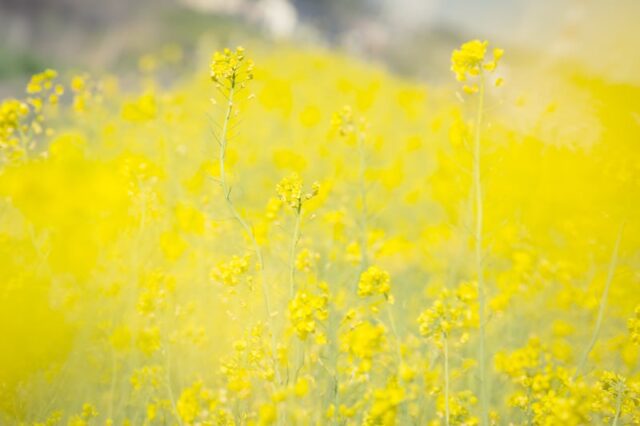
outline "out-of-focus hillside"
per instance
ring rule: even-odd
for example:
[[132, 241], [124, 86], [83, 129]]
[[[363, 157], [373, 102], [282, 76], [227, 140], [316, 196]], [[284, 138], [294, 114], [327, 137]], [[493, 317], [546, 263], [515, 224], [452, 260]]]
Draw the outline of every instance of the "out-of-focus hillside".
[[[520, 0], [392, 0], [74, 0], [0, 0], [0, 81], [15, 78], [25, 79], [27, 75], [49, 66], [103, 70], [134, 63], [136, 57], [168, 43], [180, 43], [188, 54], [203, 36], [220, 38], [220, 43], [244, 38], [248, 34], [265, 38], [336, 46], [369, 59], [382, 61], [398, 71], [432, 81], [441, 79], [442, 74], [434, 71], [446, 67], [450, 50], [466, 38], [489, 38], [522, 54], [532, 67], [541, 65], [539, 61], [574, 61], [586, 65], [593, 73], [627, 83], [637, 83], [640, 72], [640, 59], [631, 40], [640, 39], [640, 31], [634, 21], [640, 14], [640, 3], [634, 0], [621, 0], [614, 3], [595, 0], [536, 1]], [[542, 59], [535, 52], [544, 52]]]

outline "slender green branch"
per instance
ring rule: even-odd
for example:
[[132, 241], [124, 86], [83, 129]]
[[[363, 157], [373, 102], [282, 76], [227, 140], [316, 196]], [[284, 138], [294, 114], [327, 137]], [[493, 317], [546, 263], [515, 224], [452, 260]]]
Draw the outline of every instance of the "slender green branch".
[[362, 273], [367, 268], [368, 264], [367, 243], [368, 211], [366, 191], [366, 162], [365, 137], [359, 130], [358, 135], [359, 167], [359, 187], [361, 206], [360, 238], [361, 250], [361, 263], [360, 268]]
[[289, 269], [290, 291], [290, 296], [292, 299], [295, 295], [296, 288], [295, 287], [295, 261], [297, 245], [299, 240], [300, 234], [300, 229], [302, 210], [301, 205], [295, 210], [294, 229], [290, 249]]
[[398, 371], [402, 362], [402, 353], [400, 345], [400, 338], [398, 333], [394, 316], [391, 308], [391, 304], [387, 302], [387, 314], [392, 333], [394, 336], [395, 345], [397, 361], [398, 365]]
[[238, 211], [234, 205], [231, 198], [231, 190], [227, 181], [225, 166], [225, 159], [228, 140], [228, 127], [231, 119], [234, 106], [234, 101], [235, 85], [231, 84], [227, 98], [227, 105], [225, 117], [219, 139], [220, 146], [219, 157], [220, 182], [226, 203], [232, 215], [239, 224], [250, 239], [257, 258], [260, 278], [266, 314], [271, 336], [272, 351], [272, 355], [274, 359], [274, 366], [277, 382], [281, 384], [281, 379], [277, 361], [277, 346], [275, 336], [275, 331], [268, 288], [266, 280], [263, 254], [255, 236], [254, 230]]
[[624, 393], [624, 389], [618, 389], [618, 391], [616, 397], [616, 410], [614, 418], [612, 422], [612, 426], [617, 426], [621, 413], [622, 404]]
[[444, 375], [445, 387], [444, 391], [445, 405], [445, 425], [448, 426], [450, 425], [450, 413], [449, 390], [449, 364], [448, 341], [448, 336], [443, 332], [443, 342], [444, 364]]
[[616, 240], [612, 252], [605, 284], [600, 300], [596, 322], [594, 330], [588, 345], [583, 354], [576, 370], [575, 376], [578, 376], [586, 364], [589, 355], [597, 342], [601, 328], [608, 297], [608, 295], [616, 270], [618, 259], [619, 249], [625, 225], [623, 221], [619, 228]]
[[486, 310], [486, 292], [484, 279], [483, 260], [483, 192], [481, 178], [481, 129], [483, 117], [485, 86], [484, 76], [481, 76], [478, 98], [478, 104], [476, 114], [473, 156], [473, 182], [475, 202], [475, 229], [474, 233], [475, 245], [475, 266], [478, 284], [479, 304], [479, 352], [478, 356], [480, 389], [481, 411], [481, 424], [485, 426], [489, 425], [488, 410], [489, 403], [487, 389], [485, 342]]

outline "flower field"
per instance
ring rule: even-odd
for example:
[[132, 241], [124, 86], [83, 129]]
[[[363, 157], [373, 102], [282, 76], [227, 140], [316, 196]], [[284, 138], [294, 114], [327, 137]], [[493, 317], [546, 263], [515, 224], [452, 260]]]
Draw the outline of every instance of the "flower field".
[[164, 72], [173, 68], [179, 51], [145, 57], [134, 79], [47, 70], [30, 78], [23, 97], [0, 102], [0, 423], [8, 425], [448, 425], [640, 425], [640, 88], [594, 77], [574, 64], [555, 63], [542, 70], [528, 69], [526, 60], [487, 42], [472, 40], [453, 50], [445, 84], [428, 84], [397, 75], [384, 67], [328, 50], [260, 43], [232, 49], [212, 48], [213, 58], [167, 82]]

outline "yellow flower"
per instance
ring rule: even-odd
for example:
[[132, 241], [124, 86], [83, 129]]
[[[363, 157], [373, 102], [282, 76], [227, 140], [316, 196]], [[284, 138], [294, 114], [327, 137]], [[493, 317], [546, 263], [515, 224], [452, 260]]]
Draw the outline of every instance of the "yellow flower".
[[[499, 61], [505, 52], [501, 49], [497, 48], [493, 50], [493, 60], [489, 61], [485, 61], [485, 57], [488, 45], [488, 41], [473, 40], [463, 44], [459, 49], [453, 51], [451, 58], [451, 70], [455, 73], [457, 81], [466, 81], [468, 77], [472, 77], [480, 75], [484, 71], [493, 72], [497, 67]], [[470, 86], [463, 86], [466, 93], [474, 93], [478, 90], [475, 84]]]
[[480, 74], [486, 51], [488, 45], [487, 41], [473, 40], [463, 44], [459, 49], [453, 51], [451, 59], [452, 64], [451, 69], [456, 74], [456, 78], [460, 81], [465, 81], [468, 75], [476, 76]]
[[210, 275], [213, 280], [229, 287], [234, 287], [238, 285], [241, 279], [249, 270], [249, 257], [248, 255], [241, 257], [234, 255], [228, 262], [221, 262], [212, 270]]
[[319, 254], [312, 251], [304, 247], [297, 256], [295, 263], [296, 269], [301, 271], [310, 272], [319, 260]]
[[636, 344], [636, 345], [640, 345], [640, 305], [635, 310], [634, 316], [628, 320], [628, 327], [630, 335], [632, 342]]
[[403, 402], [405, 396], [404, 391], [399, 385], [394, 376], [388, 382], [385, 388], [375, 390], [373, 396], [373, 402], [370, 410], [364, 420], [363, 425], [368, 426], [392, 426], [397, 424], [396, 418], [399, 405]]
[[327, 309], [328, 299], [327, 295], [316, 296], [306, 291], [299, 291], [289, 303], [288, 307], [290, 320], [299, 338], [305, 340], [310, 333], [315, 333], [316, 329], [316, 322], [324, 320], [328, 317], [328, 311]]
[[260, 406], [259, 411], [259, 420], [258, 424], [261, 426], [266, 426], [271, 425], [275, 423], [277, 419], [277, 409], [274, 403], [268, 403]]
[[138, 123], [146, 122], [155, 119], [158, 113], [158, 105], [156, 97], [153, 92], [147, 92], [136, 99], [125, 103], [122, 109], [122, 118], [127, 121]]
[[296, 211], [299, 212], [302, 206], [303, 202], [309, 200], [317, 195], [319, 191], [319, 183], [314, 182], [310, 193], [303, 193], [303, 183], [297, 173], [294, 173], [289, 176], [282, 179], [276, 186], [276, 191], [281, 201]]
[[[421, 335], [428, 338], [432, 338], [438, 343], [443, 336], [448, 336], [454, 331], [460, 331], [473, 325], [473, 312], [475, 311], [473, 304], [477, 298], [477, 288], [475, 283], [463, 282], [453, 293], [447, 289], [443, 289], [438, 297], [433, 303], [431, 307], [423, 311], [418, 318], [419, 330]], [[464, 339], [464, 333], [462, 339]]]
[[382, 350], [385, 339], [385, 328], [381, 325], [375, 325], [367, 321], [365, 321], [356, 325], [341, 336], [342, 338], [342, 350], [359, 358], [362, 362], [361, 367], [363, 371], [368, 371], [372, 368], [371, 360], [376, 354]]
[[237, 88], [242, 88], [249, 81], [253, 79], [253, 70], [254, 66], [252, 61], [246, 58], [244, 48], [238, 46], [235, 51], [227, 48], [220, 52], [215, 52], [210, 65], [210, 75], [213, 82], [222, 90], [229, 90]]
[[365, 271], [361, 275], [358, 285], [358, 295], [362, 297], [370, 296], [372, 295], [381, 294], [387, 297], [391, 289], [389, 273], [376, 266], [371, 266]]

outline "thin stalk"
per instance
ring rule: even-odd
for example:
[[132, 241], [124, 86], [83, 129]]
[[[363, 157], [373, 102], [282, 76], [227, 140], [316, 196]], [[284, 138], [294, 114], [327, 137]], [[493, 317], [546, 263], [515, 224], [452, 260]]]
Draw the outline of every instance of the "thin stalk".
[[445, 385], [444, 389], [445, 405], [445, 425], [448, 426], [450, 425], [450, 417], [449, 394], [449, 362], [448, 343], [448, 339], [446, 333], [443, 333], [443, 341], [444, 363], [444, 377]]
[[[392, 333], [394, 337], [395, 347], [396, 351], [397, 373], [399, 376], [402, 365], [403, 360], [401, 347], [399, 334], [398, 333], [394, 314], [393, 313], [391, 304], [387, 300], [387, 313], [388, 319]], [[399, 418], [401, 421], [406, 418], [406, 405], [401, 405], [400, 407]]]
[[297, 244], [299, 240], [300, 233], [301, 215], [302, 213], [300, 205], [295, 212], [295, 221], [293, 235], [290, 248], [290, 256], [289, 263], [290, 271], [289, 269], [290, 281], [290, 296], [292, 300], [295, 295], [295, 260], [296, 254]]
[[619, 389], [617, 394], [616, 397], [616, 410], [614, 418], [612, 422], [612, 426], [617, 426], [619, 418], [621, 413], [622, 403], [624, 393], [624, 389]]
[[616, 270], [618, 259], [619, 249], [625, 225], [623, 221], [620, 226], [611, 256], [605, 285], [600, 300], [598, 313], [594, 330], [588, 345], [581, 358], [580, 362], [576, 371], [575, 375], [577, 377], [586, 364], [589, 355], [597, 342], [601, 328], [608, 297], [608, 295]]
[[236, 85], [232, 84], [229, 90], [228, 99], [225, 117], [219, 140], [220, 146], [219, 159], [220, 181], [226, 203], [232, 215], [242, 228], [251, 241], [258, 261], [258, 266], [260, 270], [260, 278], [266, 314], [271, 334], [272, 351], [274, 360], [274, 366], [277, 382], [281, 384], [281, 379], [277, 361], [277, 346], [275, 338], [275, 331], [268, 288], [265, 275], [264, 260], [261, 249], [258, 243], [252, 228], [244, 219], [235, 207], [231, 199], [231, 192], [226, 178], [225, 161], [226, 151], [228, 139], [228, 127], [233, 110], [234, 104], [233, 102]]
[[364, 135], [358, 132], [359, 169], [359, 188], [362, 213], [360, 228], [361, 260], [360, 268], [362, 273], [367, 268], [368, 264], [367, 244], [368, 210], [366, 192], [366, 182], [365, 178], [366, 166], [365, 139]]
[[166, 377], [165, 377], [168, 396], [172, 407], [172, 412], [174, 416], [177, 421], [179, 426], [183, 426], [182, 419], [178, 411], [176, 401], [173, 392], [171, 382], [171, 373], [170, 354], [168, 344], [165, 349], [166, 357]]
[[393, 313], [391, 309], [391, 304], [387, 302], [387, 314], [392, 333], [394, 335], [394, 339], [396, 348], [396, 355], [398, 366], [398, 371], [402, 362], [402, 354], [400, 346], [400, 339], [397, 330], [395, 320]]
[[488, 408], [489, 404], [486, 386], [485, 345], [486, 307], [486, 292], [484, 278], [482, 245], [483, 241], [483, 193], [481, 179], [481, 129], [483, 116], [485, 85], [484, 80], [484, 76], [481, 76], [478, 98], [478, 105], [476, 113], [473, 158], [473, 180], [475, 203], [475, 266], [478, 284], [479, 302], [479, 354], [478, 354], [480, 389], [481, 411], [481, 424], [485, 426], [489, 425]]
[[116, 353], [112, 348], [111, 352], [112, 358], [111, 375], [110, 390], [109, 399], [108, 418], [113, 421], [114, 402], [115, 396], [115, 392], [117, 376], [116, 374], [117, 370], [117, 366]]

